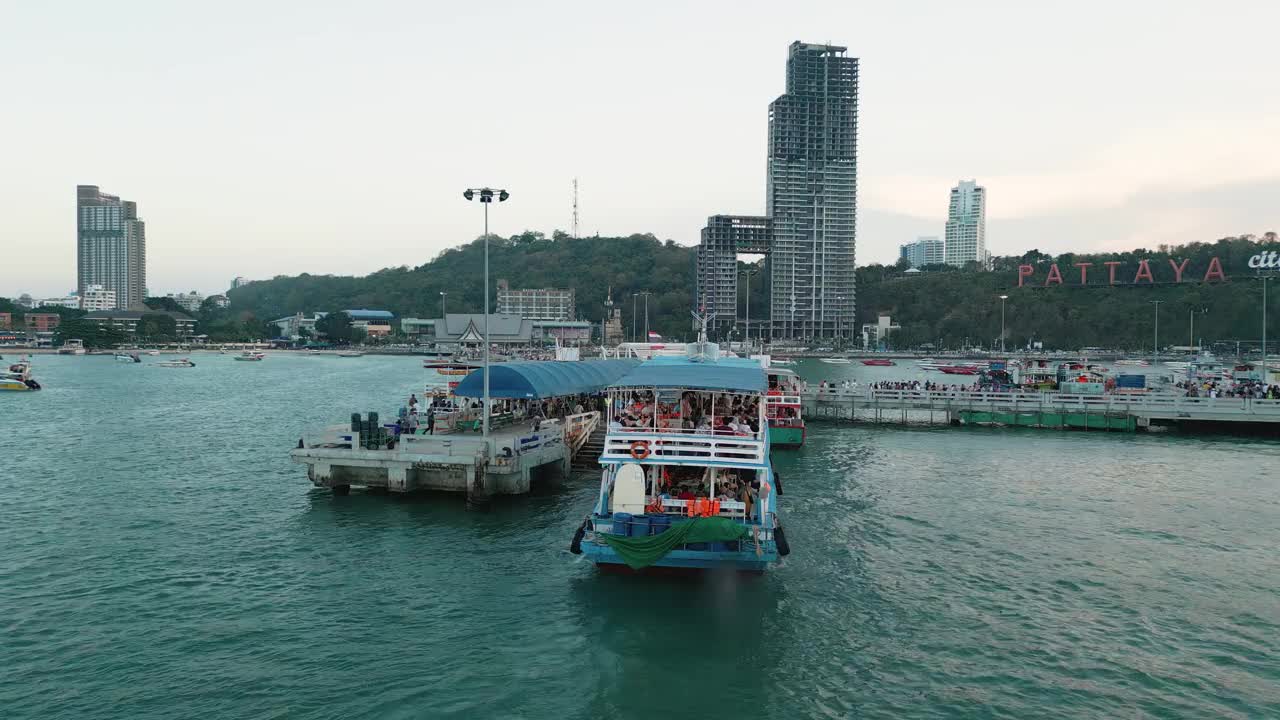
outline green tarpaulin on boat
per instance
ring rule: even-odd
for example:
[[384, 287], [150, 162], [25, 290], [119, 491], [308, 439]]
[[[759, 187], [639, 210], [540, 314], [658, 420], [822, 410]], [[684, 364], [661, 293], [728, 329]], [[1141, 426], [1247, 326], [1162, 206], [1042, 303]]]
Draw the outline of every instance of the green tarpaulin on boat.
[[678, 546], [689, 543], [710, 542], [726, 542], [749, 539], [753, 536], [748, 526], [727, 518], [707, 517], [673, 523], [669, 529], [657, 535], [638, 537], [628, 537], [609, 534], [601, 534], [602, 539], [619, 554], [630, 567], [637, 570], [653, 565]]

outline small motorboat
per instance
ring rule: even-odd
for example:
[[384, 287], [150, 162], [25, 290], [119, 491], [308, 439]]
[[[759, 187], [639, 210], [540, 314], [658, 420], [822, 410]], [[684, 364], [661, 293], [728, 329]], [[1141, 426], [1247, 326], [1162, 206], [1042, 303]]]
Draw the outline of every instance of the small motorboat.
[[865, 359], [861, 361], [863, 365], [881, 367], [886, 367], [895, 366], [895, 364], [892, 360], [884, 359]]
[[820, 362], [831, 364], [847, 365], [852, 363], [852, 360], [845, 358], [820, 358]]
[[771, 365], [788, 366], [793, 366], [797, 364], [795, 360], [790, 358], [777, 358], [769, 360]]
[[235, 355], [234, 360], [239, 361], [262, 361], [265, 357], [265, 353], [259, 352], [246, 351], [236, 356]]
[[157, 367], [174, 368], [188, 368], [195, 367], [195, 363], [187, 358], [182, 358], [177, 360], [164, 361], [153, 364]]
[[114, 358], [117, 362], [132, 363], [141, 363], [140, 357], [135, 353], [115, 353]]
[[30, 376], [30, 363], [23, 359], [9, 366], [8, 370], [0, 373], [0, 391], [27, 392], [41, 389], [41, 385]]
[[160, 351], [156, 349], [151, 349], [153, 350], [147, 350], [145, 354], [149, 356], [158, 356], [160, 355]]
[[357, 351], [340, 351], [336, 353], [336, 357], [351, 358], [360, 357], [364, 355], [364, 353]]
[[938, 367], [938, 370], [945, 374], [958, 375], [977, 375], [979, 372], [979, 367], [972, 365], [946, 365]]

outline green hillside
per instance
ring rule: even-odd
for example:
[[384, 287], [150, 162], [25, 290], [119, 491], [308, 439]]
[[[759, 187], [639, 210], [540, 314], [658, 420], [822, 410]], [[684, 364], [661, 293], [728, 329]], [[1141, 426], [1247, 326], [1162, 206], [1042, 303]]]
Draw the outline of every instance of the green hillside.
[[[1208, 342], [1256, 341], [1261, 335], [1261, 290], [1256, 270], [1248, 268], [1249, 258], [1265, 249], [1279, 249], [1274, 232], [1261, 237], [1245, 236], [1152, 251], [1050, 257], [1035, 250], [1018, 257], [995, 257], [993, 272], [940, 266], [909, 274], [903, 266], [870, 265], [858, 269], [858, 323], [873, 322], [878, 312], [889, 312], [903, 330], [892, 343], [901, 348], [941, 342], [944, 347], [993, 343], [1000, 333], [1000, 294], [1009, 294], [1006, 307], [1007, 344], [1013, 348], [1035, 339], [1051, 349], [1097, 346], [1145, 349], [1152, 345], [1153, 300], [1160, 300], [1161, 344], [1186, 344], [1191, 310], [1208, 310], [1197, 318], [1197, 336]], [[670, 338], [689, 336], [696, 249], [646, 235], [580, 238], [528, 232], [508, 238], [491, 237], [491, 280], [507, 279], [514, 288], [574, 288], [581, 318], [599, 323], [603, 316], [606, 291], [623, 307], [623, 322], [630, 333], [632, 293], [649, 291], [650, 326]], [[399, 316], [438, 317], [441, 291], [446, 292], [449, 312], [480, 312], [483, 247], [479, 238], [415, 268], [390, 268], [362, 277], [301, 275], [251, 283], [231, 292], [231, 310], [202, 313], [204, 331], [259, 328], [262, 321], [297, 312], [365, 307], [391, 310]], [[752, 282], [752, 315], [763, 317], [768, 290], [762, 273]], [[1218, 258], [1226, 278], [1201, 282], [1213, 256]], [[1133, 282], [1144, 259], [1151, 271], [1151, 281]], [[1080, 284], [1079, 262], [1091, 262], [1089, 284]], [[1044, 287], [1056, 262], [1063, 281]], [[1018, 287], [1019, 266], [1031, 266], [1032, 274]], [[1183, 282], [1177, 284], [1170, 258], [1181, 264]], [[1108, 262], [1115, 264], [1116, 285], [1110, 285]], [[1280, 330], [1273, 322], [1268, 334]]]

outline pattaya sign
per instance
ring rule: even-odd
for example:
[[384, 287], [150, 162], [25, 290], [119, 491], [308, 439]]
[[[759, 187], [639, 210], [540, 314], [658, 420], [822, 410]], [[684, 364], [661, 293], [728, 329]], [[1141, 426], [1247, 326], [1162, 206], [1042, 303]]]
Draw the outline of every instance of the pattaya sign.
[[[1138, 261], [1136, 271], [1130, 281], [1127, 272], [1120, 270], [1124, 263], [1118, 261], [1092, 262], [1077, 262], [1068, 267], [1068, 272], [1079, 272], [1079, 285], [1101, 284], [1104, 278], [1108, 285], [1129, 284], [1155, 284], [1157, 273], [1161, 277], [1160, 282], [1198, 282], [1227, 281], [1219, 257], [1213, 256], [1201, 276], [1198, 271], [1189, 271], [1189, 258], [1178, 261], [1167, 259], [1168, 269], [1160, 263], [1145, 259]], [[1275, 252], [1264, 252], [1251, 258], [1248, 263], [1250, 268], [1275, 267], [1280, 268], [1280, 256]], [[1033, 283], [1039, 283], [1035, 266], [1023, 264], [1018, 267], [1018, 287]], [[1064, 278], [1058, 263], [1050, 265], [1042, 284], [1046, 287], [1064, 284]], [[1274, 263], [1267, 266], [1264, 262]]]

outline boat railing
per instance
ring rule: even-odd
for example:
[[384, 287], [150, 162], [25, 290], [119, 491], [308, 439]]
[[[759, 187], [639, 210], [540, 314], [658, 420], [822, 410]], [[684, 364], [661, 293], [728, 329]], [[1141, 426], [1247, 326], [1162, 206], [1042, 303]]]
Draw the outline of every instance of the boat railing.
[[601, 462], [637, 461], [658, 464], [712, 462], [753, 466], [763, 465], [765, 461], [765, 444], [763, 433], [741, 434], [723, 432], [677, 429], [639, 432], [611, 429], [606, 436]]

